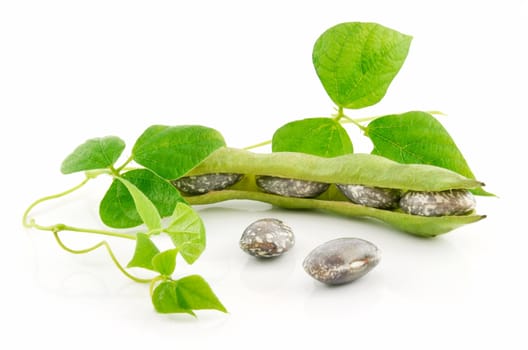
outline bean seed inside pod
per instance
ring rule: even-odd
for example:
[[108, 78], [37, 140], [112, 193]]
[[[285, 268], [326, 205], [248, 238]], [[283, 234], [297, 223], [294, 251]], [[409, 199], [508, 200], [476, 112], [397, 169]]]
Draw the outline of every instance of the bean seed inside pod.
[[436, 192], [420, 192], [410, 191], [404, 194], [400, 201], [400, 206], [403, 211], [410, 214], [424, 216], [439, 216], [462, 215], [466, 214], [475, 209], [476, 205], [475, 197], [467, 190], [459, 189], [457, 190], [451, 190]]
[[401, 194], [399, 190], [386, 188], [372, 187], [360, 185], [348, 184], [337, 184], [337, 186], [344, 195], [354, 203], [370, 207], [384, 209], [390, 209], [397, 208], [398, 206]]
[[326, 242], [312, 250], [305, 259], [303, 263], [304, 270], [312, 277], [321, 282], [332, 285], [337, 285], [347, 283], [355, 280], [363, 276], [378, 264], [380, 257], [380, 253], [377, 247], [369, 241], [357, 238], [340, 238]]
[[270, 218], [266, 218], [254, 222], [246, 228], [241, 237], [239, 244], [242, 250], [253, 256], [265, 258], [278, 257], [293, 247], [295, 243], [294, 235], [292, 229], [281, 221], [277, 219]]
[[198, 195], [213, 191], [222, 190], [233, 185], [242, 179], [242, 174], [230, 173], [213, 173], [201, 175], [184, 177], [179, 179], [172, 181], [173, 185], [183, 192], [190, 195]]
[[256, 184], [264, 191], [270, 193], [288, 197], [307, 198], [311, 198], [316, 197], [324, 192], [329, 188], [329, 184], [317, 182], [295, 179], [284, 178], [271, 176], [256, 176]]

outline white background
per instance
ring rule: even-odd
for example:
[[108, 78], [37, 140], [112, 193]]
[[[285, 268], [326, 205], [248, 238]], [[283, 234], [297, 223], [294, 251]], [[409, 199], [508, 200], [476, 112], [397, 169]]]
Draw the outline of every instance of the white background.
[[[489, 348], [526, 349], [527, 285], [526, 172], [520, 168], [526, 161], [526, 107], [528, 7], [526, 1], [276, 1], [17, 1], [0, 1], [0, 83], [2, 218], [0, 315], [3, 325], [0, 348], [9, 349], [35, 346], [58, 349], [157, 346], [205, 348], [221, 347], [275, 348], [341, 345], [348, 348], [375, 348], [404, 347], [408, 349]], [[181, 261], [176, 276], [194, 273], [204, 275], [230, 312], [198, 311], [198, 320], [185, 315], [162, 315], [155, 313], [149, 300], [147, 286], [129, 281], [116, 270], [103, 250], [76, 257], [58, 248], [50, 233], [22, 229], [21, 213], [33, 199], [69, 188], [82, 180], [82, 175], [60, 175], [59, 166], [64, 157], [89, 137], [120, 135], [130, 147], [142, 131], [151, 124], [201, 124], [220, 129], [230, 146], [241, 147], [269, 139], [276, 128], [293, 119], [330, 115], [334, 110], [311, 66], [311, 51], [314, 41], [327, 28], [344, 21], [373, 21], [414, 36], [408, 59], [379, 105], [350, 113], [353, 118], [415, 110], [441, 110], [448, 115], [439, 119], [454, 137], [476, 174], [498, 198], [478, 198], [478, 211], [489, 218], [434, 239], [419, 239], [368, 220], [357, 220], [320, 213], [284, 211], [260, 203], [230, 202], [199, 209], [208, 229], [208, 248], [199, 261], [189, 268]], [[360, 281], [332, 289], [313, 281], [300, 267], [306, 254], [320, 243], [343, 236], [361, 237], [373, 242], [384, 252], [380, 264]], [[295, 230], [297, 247], [278, 260], [260, 262], [239, 251], [238, 240], [244, 228], [254, 220], [269, 216], [281, 218]], [[41, 207], [33, 213], [42, 224], [62, 222], [80, 226], [101, 227], [97, 215], [98, 201], [109, 181], [100, 179], [67, 199]], [[78, 249], [94, 243], [101, 238], [64, 233], [64, 239]], [[133, 249], [133, 243], [112, 241], [120, 260], [126, 263]], [[369, 141], [351, 126], [350, 132], [358, 152], [370, 152]]]

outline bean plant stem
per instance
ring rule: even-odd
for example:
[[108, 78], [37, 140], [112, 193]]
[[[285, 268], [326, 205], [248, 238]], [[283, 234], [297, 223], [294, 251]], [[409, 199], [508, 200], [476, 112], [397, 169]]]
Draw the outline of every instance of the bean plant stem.
[[104, 169], [96, 171], [87, 172], [84, 180], [77, 185], [65, 191], [56, 194], [43, 197], [33, 202], [25, 211], [22, 219], [24, 228], [34, 228], [39, 230], [52, 232], [57, 242], [62, 249], [74, 254], [83, 254], [88, 253], [102, 246], [104, 246], [117, 268], [127, 277], [137, 282], [144, 283], [148, 283], [152, 280], [139, 278], [127, 272], [117, 259], [110, 246], [107, 241], [102, 241], [91, 247], [78, 250], [67, 247], [59, 236], [59, 232], [63, 231], [67, 231], [83, 233], [98, 234], [113, 237], [123, 238], [131, 240], [136, 240], [136, 235], [111, 231], [87, 228], [76, 227], [60, 223], [48, 226], [41, 225], [36, 223], [35, 219], [29, 217], [30, 212], [38, 205], [44, 202], [65, 196], [81, 188], [90, 180], [102, 174], [107, 174], [117, 176], [121, 170], [125, 168], [127, 164], [131, 161], [130, 157], [122, 166], [116, 169]]
[[272, 143], [272, 140], [269, 140], [262, 142], [249, 146], [243, 148], [244, 150], [248, 150], [257, 148], [268, 145]]
[[131, 155], [122, 165], [115, 169], [118, 176], [122, 170], [127, 168], [125, 167], [133, 160], [133, 156]]
[[344, 116], [345, 118], [345, 115], [343, 111], [343, 107], [338, 107], [337, 113], [334, 118], [334, 120], [339, 122]]
[[27, 208], [23, 215], [23, 225], [28, 228], [36, 227], [33, 221], [28, 222], [28, 216], [31, 210], [39, 204], [46, 201], [62, 197], [67, 195], [83, 187], [91, 178], [87, 176], [81, 183], [65, 191], [61, 192], [57, 194], [46, 196], [36, 200]]
[[340, 122], [343, 123], [344, 121], [352, 123], [362, 130], [362, 131], [366, 131], [367, 129], [366, 127], [360, 124], [361, 121], [357, 119], [353, 119], [343, 114], [341, 118], [345, 120]]
[[112, 260], [118, 269], [126, 276], [136, 282], [143, 283], [149, 283], [153, 279], [143, 279], [132, 275], [126, 271], [124, 267], [120, 264], [112, 250], [110, 246], [106, 241], [102, 241], [93, 246], [92, 247], [80, 250], [77, 250], [70, 248], [64, 244], [65, 243], [61, 240], [57, 231], [53, 231], [54, 236], [57, 242], [61, 248], [73, 254], [83, 254], [88, 253], [95, 250], [103, 245], [105, 247]]
[[56, 194], [43, 197], [33, 202], [26, 210], [23, 215], [23, 225], [27, 228], [35, 228], [44, 231], [50, 231], [54, 232], [67, 231], [98, 234], [134, 240], [136, 239], [134, 235], [104, 230], [95, 229], [91, 229], [76, 227], [64, 224], [57, 224], [48, 226], [38, 225], [34, 219], [29, 219], [29, 215], [32, 209], [44, 202], [65, 196], [81, 188], [90, 180], [95, 177], [93, 174], [88, 176], [79, 184], [65, 191]]
[[150, 285], [149, 290], [151, 298], [152, 298], [154, 291], [155, 288], [158, 281], [162, 281], [167, 280], [168, 277], [163, 275], [160, 275], [150, 280]]

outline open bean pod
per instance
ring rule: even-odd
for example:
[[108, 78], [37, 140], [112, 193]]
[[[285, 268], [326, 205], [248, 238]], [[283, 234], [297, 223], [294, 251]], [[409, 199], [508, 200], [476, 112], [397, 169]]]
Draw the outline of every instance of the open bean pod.
[[[433, 216], [435, 217], [408, 214], [398, 209], [394, 210], [380, 209], [352, 203], [336, 188], [334, 184], [360, 184], [365, 186], [416, 192], [436, 192], [452, 190], [465, 190], [483, 186], [482, 182], [467, 178], [449, 170], [435, 166], [414, 164], [401, 164], [379, 156], [368, 154], [352, 154], [331, 158], [326, 158], [300, 153], [285, 152], [266, 154], [260, 154], [232, 148], [220, 148], [185, 176], [193, 176], [214, 173], [236, 173], [244, 175], [242, 180], [228, 189], [214, 191], [201, 195], [185, 197], [190, 204], [206, 204], [235, 199], [246, 199], [266, 202], [283, 208], [300, 209], [320, 209], [348, 216], [370, 217], [385, 222], [403, 231], [417, 235], [429, 237], [448, 232], [460, 226], [481, 220], [486, 216], [474, 214], [474, 209], [464, 215]], [[269, 176], [303, 180], [332, 184], [327, 191], [315, 198], [296, 198], [267, 193], [257, 186], [256, 179], [261, 176]]]

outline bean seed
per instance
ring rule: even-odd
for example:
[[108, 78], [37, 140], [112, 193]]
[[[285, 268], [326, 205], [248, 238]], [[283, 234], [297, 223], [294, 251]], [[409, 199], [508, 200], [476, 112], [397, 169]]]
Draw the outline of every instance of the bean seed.
[[277, 219], [269, 218], [258, 220], [249, 225], [242, 234], [239, 244], [242, 250], [253, 256], [264, 258], [269, 258], [279, 256], [292, 248], [295, 243], [294, 235], [292, 229], [281, 221]]
[[312, 277], [321, 282], [332, 285], [337, 285], [347, 283], [357, 279], [364, 275], [377, 265], [380, 259], [380, 253], [377, 247], [369, 241], [357, 238], [340, 238], [326, 242], [312, 250], [305, 259], [303, 263], [304, 270]]
[[266, 192], [287, 197], [308, 198], [316, 197], [324, 192], [329, 188], [329, 184], [317, 182], [269, 176], [256, 176], [256, 182], [259, 187]]
[[390, 209], [397, 208], [401, 194], [399, 190], [392, 189], [349, 184], [346, 185], [342, 184], [337, 184], [337, 186], [344, 195], [354, 203], [370, 207], [385, 209]]
[[239, 181], [240, 181], [243, 175], [234, 173], [212, 173], [202, 175], [183, 177], [172, 182], [180, 191], [190, 195], [198, 195], [213, 191], [222, 190], [233, 185]]
[[410, 214], [424, 216], [440, 216], [463, 215], [468, 213], [475, 209], [476, 203], [474, 196], [468, 190], [446, 190], [448, 191], [432, 192], [420, 192], [410, 191], [404, 194], [400, 201], [400, 206], [403, 211]]

